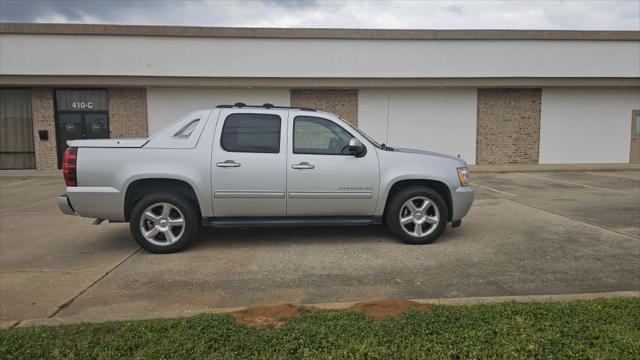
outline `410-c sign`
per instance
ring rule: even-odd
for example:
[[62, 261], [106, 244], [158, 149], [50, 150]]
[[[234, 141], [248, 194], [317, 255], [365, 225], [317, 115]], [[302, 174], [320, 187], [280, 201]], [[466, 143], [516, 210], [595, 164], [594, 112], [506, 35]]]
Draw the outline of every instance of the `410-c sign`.
[[72, 102], [71, 107], [72, 109], [77, 110], [90, 110], [94, 109], [94, 102], [90, 101], [86, 102]]

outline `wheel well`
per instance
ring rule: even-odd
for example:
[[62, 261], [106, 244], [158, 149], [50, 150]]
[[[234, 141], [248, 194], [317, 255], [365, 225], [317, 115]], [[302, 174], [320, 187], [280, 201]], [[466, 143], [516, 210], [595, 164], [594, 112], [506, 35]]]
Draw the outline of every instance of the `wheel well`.
[[194, 204], [199, 214], [200, 212], [199, 204], [195, 192], [189, 183], [179, 180], [154, 178], [152, 179], [143, 179], [132, 182], [128, 187], [125, 196], [124, 211], [125, 221], [129, 221], [130, 214], [137, 202], [146, 196], [152, 193], [165, 191], [182, 195]]
[[430, 188], [437, 192], [445, 201], [448, 211], [448, 220], [451, 221], [453, 213], [452, 198], [449, 187], [444, 183], [436, 180], [416, 179], [412, 179], [408, 180], [402, 180], [393, 184], [387, 196], [383, 216], [386, 216], [386, 212], [390, 201], [395, 194], [402, 189], [411, 186], [422, 186]]

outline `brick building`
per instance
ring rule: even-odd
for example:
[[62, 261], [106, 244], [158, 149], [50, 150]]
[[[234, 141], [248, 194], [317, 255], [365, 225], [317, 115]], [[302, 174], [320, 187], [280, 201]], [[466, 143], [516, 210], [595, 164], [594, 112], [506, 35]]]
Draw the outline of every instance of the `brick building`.
[[396, 146], [433, 150], [463, 156], [469, 163], [490, 164], [581, 163], [622, 163], [640, 161], [640, 114], [640, 31], [616, 31], [394, 30], [221, 28], [55, 24], [4, 24], [0, 24], [0, 168], [57, 168], [66, 140], [74, 138], [144, 137], [191, 110], [226, 103], [272, 104], [311, 107], [339, 114], [380, 141]]

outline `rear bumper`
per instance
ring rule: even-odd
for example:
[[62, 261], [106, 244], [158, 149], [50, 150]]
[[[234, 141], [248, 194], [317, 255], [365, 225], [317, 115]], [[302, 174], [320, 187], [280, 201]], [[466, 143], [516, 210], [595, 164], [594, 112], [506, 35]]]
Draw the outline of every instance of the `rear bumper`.
[[463, 218], [469, 211], [473, 203], [474, 199], [474, 190], [467, 186], [463, 187], [458, 187], [452, 195], [453, 199], [453, 211], [452, 220], [458, 220]]
[[66, 194], [73, 209], [79, 216], [86, 217], [119, 221], [124, 221], [124, 197], [117, 189], [109, 187], [88, 187], [79, 186], [75, 187], [66, 187]]
[[71, 205], [67, 196], [66, 195], [62, 195], [58, 197], [57, 198], [57, 202], [58, 206], [62, 213], [63, 213], [67, 215], [74, 215], [76, 214]]

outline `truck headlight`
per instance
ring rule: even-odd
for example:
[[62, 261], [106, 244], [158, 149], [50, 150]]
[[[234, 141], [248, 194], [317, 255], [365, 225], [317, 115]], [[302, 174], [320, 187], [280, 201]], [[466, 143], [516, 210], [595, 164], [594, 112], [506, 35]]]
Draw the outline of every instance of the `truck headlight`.
[[457, 171], [461, 186], [468, 186], [469, 184], [469, 175], [467, 167], [461, 167], [457, 168]]

